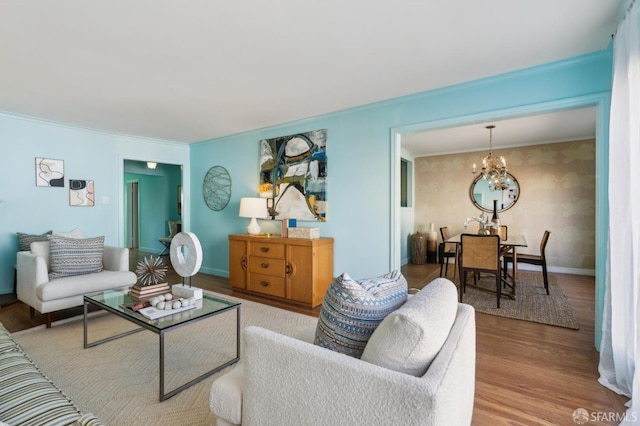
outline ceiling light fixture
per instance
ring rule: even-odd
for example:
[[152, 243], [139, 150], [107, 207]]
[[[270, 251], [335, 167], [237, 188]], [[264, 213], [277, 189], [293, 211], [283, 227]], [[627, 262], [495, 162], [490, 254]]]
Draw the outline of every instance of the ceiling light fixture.
[[150, 169], [156, 169], [157, 165], [157, 163], [155, 162], [147, 162], [147, 167]]
[[[493, 125], [489, 125], [485, 127], [489, 130], [490, 135], [489, 136], [490, 147], [489, 154], [482, 159], [482, 168], [479, 172], [483, 179], [488, 181], [490, 190], [502, 190], [507, 189], [510, 185], [509, 181], [510, 181], [507, 171], [506, 159], [502, 156], [498, 157], [492, 155], [492, 130], [497, 126]], [[472, 173], [476, 176], [476, 165], [474, 162]]]

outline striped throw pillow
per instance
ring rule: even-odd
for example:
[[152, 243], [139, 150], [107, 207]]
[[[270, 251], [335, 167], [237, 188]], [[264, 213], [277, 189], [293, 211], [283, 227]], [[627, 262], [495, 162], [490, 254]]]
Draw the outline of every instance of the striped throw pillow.
[[53, 235], [49, 237], [50, 245], [50, 269], [49, 278], [52, 279], [70, 276], [87, 274], [102, 271], [103, 267], [103, 263], [104, 236], [84, 239], [67, 238]]
[[41, 235], [23, 233], [21, 232], [17, 232], [19, 251], [29, 251], [32, 242], [44, 241], [48, 241], [48, 236], [52, 234], [51, 230]]
[[408, 288], [406, 280], [398, 270], [388, 274], [374, 278], [359, 280], [354, 280], [344, 273], [335, 279], [330, 285], [324, 297], [318, 321], [314, 343], [321, 346], [359, 359], [371, 335], [376, 328], [386, 316], [404, 304], [407, 299]]

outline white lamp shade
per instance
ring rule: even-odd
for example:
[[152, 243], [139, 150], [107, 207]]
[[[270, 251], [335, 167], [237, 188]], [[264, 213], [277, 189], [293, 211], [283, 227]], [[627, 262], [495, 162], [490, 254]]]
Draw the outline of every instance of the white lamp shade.
[[265, 218], [269, 216], [267, 208], [266, 199], [264, 198], [259, 198], [243, 197], [240, 202], [239, 216], [249, 218]]
[[252, 198], [249, 197], [245, 198], [241, 198], [239, 216], [242, 217], [252, 218], [247, 228], [247, 232], [250, 234], [258, 234], [261, 230], [259, 225], [256, 220], [256, 218], [264, 218], [269, 216], [267, 208], [266, 199], [262, 198]]

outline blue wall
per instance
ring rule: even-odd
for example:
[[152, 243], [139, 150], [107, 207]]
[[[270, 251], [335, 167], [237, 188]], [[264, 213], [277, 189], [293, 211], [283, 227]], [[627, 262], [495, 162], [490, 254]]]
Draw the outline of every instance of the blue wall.
[[[237, 217], [240, 197], [257, 195], [258, 179], [258, 140], [324, 128], [328, 129], [328, 221], [324, 223], [309, 222], [302, 225], [319, 227], [322, 235], [335, 238], [334, 273], [347, 272], [355, 278], [379, 275], [400, 264], [401, 250], [393, 247], [400, 238], [400, 216], [395, 205], [395, 155], [393, 139], [394, 132], [465, 123], [474, 120], [490, 120], [534, 112], [598, 104], [597, 167], [597, 319], [601, 312], [606, 241], [607, 187], [608, 109], [606, 104], [611, 88], [611, 49], [555, 63], [286, 124], [187, 146], [161, 141], [108, 134], [0, 113], [0, 139], [3, 143], [5, 160], [0, 175], [5, 183], [0, 190], [0, 293], [11, 292], [17, 245], [15, 231], [38, 233], [51, 229], [63, 231], [79, 227], [89, 236], [105, 235], [107, 244], [124, 246], [124, 159], [183, 165], [183, 187], [187, 189], [183, 205], [183, 229], [196, 232], [203, 246], [204, 256], [202, 272], [228, 276], [228, 233], [245, 233], [247, 220]], [[96, 182], [96, 207], [68, 207], [68, 189], [35, 187], [34, 157], [65, 159], [65, 178], [91, 179]], [[202, 181], [208, 169], [215, 165], [225, 166], [232, 177], [232, 199], [224, 210], [216, 212], [208, 209], [202, 198]], [[279, 233], [279, 224], [261, 221], [265, 232]]]
[[[124, 246], [124, 241], [121, 235], [123, 212], [123, 167], [124, 159], [150, 160], [164, 163], [185, 164], [188, 170], [188, 146], [163, 141], [117, 135], [85, 129], [8, 114], [0, 113], [0, 139], [3, 148], [2, 153], [3, 165], [0, 169], [0, 179], [4, 183], [0, 188], [0, 294], [13, 292], [14, 266], [16, 261], [17, 241], [16, 232], [41, 233], [48, 230], [63, 231], [79, 228], [88, 236], [105, 235], [105, 244]], [[64, 160], [65, 174], [65, 188], [35, 187], [35, 160], [36, 156]], [[96, 203], [95, 207], [69, 207], [68, 182], [69, 178], [93, 180], [95, 185]]]
[[[391, 213], [391, 132], [395, 128], [456, 118], [495, 111], [495, 117], [507, 115], [509, 109], [570, 99], [611, 91], [611, 56], [609, 50], [590, 55], [438, 90], [419, 94], [266, 129], [203, 142], [191, 146], [192, 181], [200, 183], [209, 167], [220, 164], [229, 170], [233, 183], [232, 199], [228, 207], [219, 213], [208, 210], [201, 197], [193, 193], [192, 229], [206, 241], [205, 252], [218, 253], [205, 259], [202, 267], [209, 272], [226, 275], [228, 269], [227, 238], [228, 233], [243, 233], [247, 221], [237, 216], [240, 197], [257, 195], [258, 175], [258, 140], [304, 131], [327, 128], [328, 182], [329, 215], [326, 223], [308, 222], [305, 226], [318, 226], [323, 236], [335, 238], [335, 273], [346, 271], [358, 278], [386, 272], [392, 265], [390, 257]], [[279, 233], [278, 224], [263, 221], [263, 228]]]
[[[400, 234], [399, 216], [391, 204], [397, 198], [391, 187], [396, 184], [391, 174], [397, 172], [391, 161], [394, 155], [393, 133], [398, 129], [413, 130], [448, 124], [453, 125], [480, 119], [492, 120], [522, 114], [597, 104], [599, 113], [598, 146], [598, 238], [598, 299], [602, 296], [606, 237], [606, 195], [607, 165], [602, 163], [608, 144], [607, 133], [602, 130], [608, 122], [607, 100], [611, 89], [611, 49], [580, 57], [471, 82], [273, 127], [203, 142], [191, 146], [191, 177], [194, 182], [201, 182], [207, 170], [214, 165], [226, 166], [234, 182], [230, 205], [221, 212], [210, 212], [197, 192], [197, 187], [192, 188], [192, 230], [200, 236], [205, 256], [202, 271], [228, 276], [228, 233], [245, 233], [246, 220], [237, 216], [240, 197], [257, 195], [258, 181], [258, 140], [324, 128], [328, 129], [327, 153], [329, 214], [327, 223], [307, 223], [302, 225], [319, 227], [322, 235], [335, 238], [334, 268], [336, 275], [346, 271], [355, 278], [375, 276], [400, 265], [400, 250], [393, 249], [394, 241]], [[263, 231], [279, 233], [279, 224], [263, 221]]]

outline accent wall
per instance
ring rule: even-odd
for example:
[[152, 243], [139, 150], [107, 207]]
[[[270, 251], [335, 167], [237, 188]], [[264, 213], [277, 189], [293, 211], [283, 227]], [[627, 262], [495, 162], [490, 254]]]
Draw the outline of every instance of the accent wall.
[[[322, 128], [327, 128], [328, 147], [327, 156], [331, 159], [328, 184], [331, 199], [327, 223], [298, 223], [320, 228], [320, 235], [334, 238], [334, 269], [336, 274], [346, 272], [355, 278], [377, 276], [401, 265], [401, 250], [400, 207], [395, 205], [397, 200], [400, 151], [396, 139], [396, 134], [441, 126], [466, 124], [471, 120], [492, 120], [537, 112], [597, 105], [598, 125], [596, 144], [596, 204], [597, 306], [599, 319], [602, 302], [606, 253], [607, 181], [608, 109], [611, 87], [611, 49], [562, 61], [409, 96], [254, 131], [197, 143], [191, 146], [191, 170], [193, 207], [192, 214], [192, 230], [199, 235], [204, 251], [203, 272], [228, 276], [228, 233], [244, 233], [248, 220], [238, 217], [239, 198], [258, 195], [259, 140]], [[219, 164], [228, 169], [233, 182], [231, 200], [224, 210], [217, 212], [209, 210], [202, 199], [198, 186], [209, 168]], [[279, 233], [279, 224], [262, 220], [263, 232]]]

